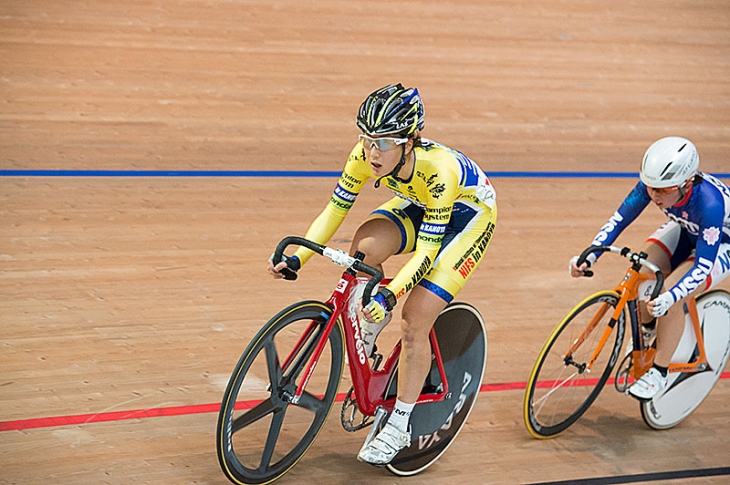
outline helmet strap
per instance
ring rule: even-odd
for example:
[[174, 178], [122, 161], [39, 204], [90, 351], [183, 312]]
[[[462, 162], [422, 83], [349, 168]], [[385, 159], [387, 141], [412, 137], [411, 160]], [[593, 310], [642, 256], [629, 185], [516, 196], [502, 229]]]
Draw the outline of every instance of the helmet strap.
[[406, 163], [405, 148], [406, 144], [402, 144], [402, 153], [401, 158], [394, 168], [390, 173], [380, 177], [375, 181], [374, 187], [377, 188], [380, 186], [380, 181], [384, 178], [390, 176], [397, 179], [398, 174], [401, 169]]
[[[678, 201], [673, 206], [680, 206], [684, 204], [692, 193], [693, 185], [694, 184], [686, 182], [678, 187], [679, 191], [679, 197]], [[688, 184], [690, 186], [687, 188]]]

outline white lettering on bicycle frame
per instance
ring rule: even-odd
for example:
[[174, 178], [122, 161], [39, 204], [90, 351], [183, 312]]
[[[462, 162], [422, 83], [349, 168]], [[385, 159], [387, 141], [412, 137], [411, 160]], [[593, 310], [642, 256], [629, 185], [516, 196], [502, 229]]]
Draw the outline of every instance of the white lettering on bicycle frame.
[[358, 356], [359, 362], [364, 365], [367, 360], [364, 350], [364, 344], [361, 337], [360, 330], [360, 324], [359, 319], [357, 313], [351, 313], [350, 315], [351, 325], [354, 331], [355, 344]]
[[342, 293], [343, 293], [346, 286], [346, 282], [344, 279], [340, 279], [335, 289], [335, 292]]
[[[465, 392], [466, 389], [472, 380], [472, 375], [467, 372], [464, 373], [463, 383], [459, 397], [452, 411], [444, 424], [439, 429], [445, 431], [451, 428], [455, 415], [459, 413], [462, 410], [468, 396]], [[419, 450], [430, 447], [442, 440], [441, 439], [437, 431], [431, 434], [418, 436], [418, 444]]]

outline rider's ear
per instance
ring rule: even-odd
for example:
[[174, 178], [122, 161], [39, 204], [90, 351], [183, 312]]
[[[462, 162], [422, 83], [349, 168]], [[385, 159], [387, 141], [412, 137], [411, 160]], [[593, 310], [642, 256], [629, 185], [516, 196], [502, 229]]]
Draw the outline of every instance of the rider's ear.
[[407, 153], [413, 150], [415, 145], [415, 138], [412, 137], [408, 139], [408, 140], [406, 143], [406, 151]]

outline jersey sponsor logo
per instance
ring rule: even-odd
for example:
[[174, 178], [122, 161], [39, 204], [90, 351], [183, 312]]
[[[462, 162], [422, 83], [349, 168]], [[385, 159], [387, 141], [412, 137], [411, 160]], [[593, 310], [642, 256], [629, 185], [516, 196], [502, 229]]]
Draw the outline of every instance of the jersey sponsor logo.
[[672, 220], [674, 221], [691, 234], [695, 236], [699, 235], [699, 224], [690, 221], [685, 218], [673, 214], [666, 209], [664, 209], [665, 214]]
[[344, 187], [352, 188], [363, 183], [364, 182], [346, 173], [343, 173], [338, 184]]
[[416, 272], [412, 277], [410, 282], [406, 284], [405, 292], [407, 292], [414, 288], [427, 272], [431, 269], [432, 263], [431, 259], [427, 255], [421, 264], [419, 268]]
[[457, 262], [453, 269], [459, 272], [463, 279], [467, 278], [480, 260], [490, 241], [494, 231], [495, 225], [490, 222], [485, 230], [475, 242], [475, 244], [467, 250], [463, 257]]
[[418, 239], [421, 243], [422, 242], [433, 245], [440, 245], [443, 239], [443, 235], [438, 235], [430, 236], [419, 232]]
[[700, 257], [696, 263], [697, 267], [694, 269], [679, 282], [671, 291], [673, 297], [675, 302], [679, 301], [693, 291], [703, 283], [712, 270], [713, 264], [710, 260]]
[[436, 199], [440, 198], [443, 194], [445, 191], [445, 184], [441, 183], [437, 183], [432, 187], [429, 190], [432, 196]]
[[451, 217], [452, 207], [451, 206], [447, 207], [429, 208], [428, 206], [425, 210], [426, 217], [430, 219], [442, 220], [446, 220]]
[[600, 245], [609, 238], [610, 233], [614, 231], [619, 223], [623, 221], [623, 217], [617, 210], [613, 215], [601, 229], [600, 229], [593, 242], [593, 245]]
[[354, 202], [357, 196], [357, 194], [355, 194], [346, 190], [339, 184], [338, 184], [335, 189], [334, 193], [339, 197], [344, 200], [350, 202]]
[[340, 209], [348, 211], [351, 208], [353, 204], [352, 202], [346, 202], [341, 200], [334, 196], [330, 198], [330, 204], [331, 204]]
[[419, 231], [426, 233], [435, 234], [444, 234], [447, 226], [442, 224], [432, 224], [423, 222], [421, 225]]
[[704, 229], [702, 237], [711, 246], [715, 244], [719, 240], [720, 232], [719, 227], [711, 227]]

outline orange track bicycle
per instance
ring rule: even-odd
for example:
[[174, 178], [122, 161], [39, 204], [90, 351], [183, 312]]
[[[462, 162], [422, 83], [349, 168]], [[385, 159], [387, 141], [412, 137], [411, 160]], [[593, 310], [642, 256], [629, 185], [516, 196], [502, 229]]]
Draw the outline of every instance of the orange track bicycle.
[[[264, 484], [277, 479], [293, 467], [310, 447], [322, 428], [337, 397], [346, 355], [348, 360], [353, 386], [342, 398], [341, 422], [346, 431], [355, 431], [372, 426], [366, 441], [371, 440], [384, 424], [396, 401], [400, 341], [385, 360], [378, 353], [371, 360], [364, 352], [358, 315], [350, 301], [358, 282], [357, 272], [371, 275], [363, 294], [363, 305], [367, 304], [376, 290], [387, 283], [380, 271], [361, 262], [365, 255], [358, 252], [353, 256], [299, 237], [287, 237], [279, 243], [272, 259], [278, 263], [289, 244], [304, 246], [346, 268], [330, 298], [326, 302], [304, 301], [290, 305], [266, 323], [247, 346], [233, 371], [223, 398], [217, 424], [217, 453], [220, 465], [227, 478], [237, 484]], [[459, 433], [474, 405], [480, 388], [486, 361], [487, 341], [483, 319], [475, 308], [465, 303], [451, 303], [442, 311], [431, 330], [432, 366], [410, 419], [412, 444], [400, 451], [386, 469], [397, 475], [413, 475], [426, 469], [444, 453]], [[285, 278], [296, 279], [296, 273], [290, 272]]]
[[[620, 358], [623, 338], [628, 317], [632, 339], [631, 349], [623, 358], [613, 379], [615, 388], [620, 392], [626, 392], [630, 384], [651, 367], [656, 350], [653, 342], [644, 342], [640, 326], [638, 302], [650, 294], [654, 300], [662, 289], [664, 277], [658, 267], [645, 259], [648, 255], [612, 246], [590, 246], [580, 256], [576, 265], [581, 265], [590, 254], [608, 252], [619, 254], [630, 261], [631, 265], [615, 289], [597, 292], [575, 306], [551, 333], [539, 354], [527, 383], [524, 401], [524, 420], [529, 433], [538, 438], [548, 438], [563, 432], [584, 414], [599, 395]], [[677, 425], [696, 409], [710, 392], [722, 373], [730, 355], [730, 293], [723, 290], [711, 290], [685, 303], [686, 320], [684, 333], [670, 365], [668, 386], [650, 401], [640, 403], [641, 414], [645, 424], [654, 429], [666, 429]], [[650, 269], [654, 274], [639, 271], [643, 267]]]

